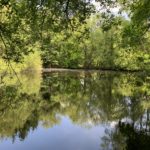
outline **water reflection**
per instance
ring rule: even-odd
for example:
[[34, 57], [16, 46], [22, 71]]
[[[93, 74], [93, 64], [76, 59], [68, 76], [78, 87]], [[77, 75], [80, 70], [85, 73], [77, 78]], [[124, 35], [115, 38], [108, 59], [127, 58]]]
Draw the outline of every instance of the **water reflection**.
[[[126, 150], [135, 149], [142, 149], [147, 150], [150, 146], [150, 122], [149, 118], [150, 112], [150, 77], [143, 74], [132, 74], [101, 72], [75, 72], [71, 73], [65, 72], [52, 72], [43, 74], [43, 79], [39, 74], [25, 75], [21, 75], [22, 86], [20, 85], [15, 77], [5, 77], [0, 85], [0, 135], [1, 139], [11, 138], [15, 142], [18, 137], [22, 140], [28, 139], [31, 132], [31, 130], [38, 130], [38, 128], [42, 123], [42, 128], [52, 129], [58, 125], [63, 126], [62, 122], [64, 121], [62, 116], [67, 116], [73, 124], [71, 125], [76, 125], [85, 129], [90, 129], [97, 126], [101, 126], [105, 129], [105, 133], [102, 134], [101, 138], [98, 143], [101, 149], [108, 149], [119, 150], [128, 149]], [[93, 134], [97, 137], [97, 133], [101, 131], [98, 127]], [[76, 136], [81, 136], [81, 131]], [[89, 145], [85, 140], [85, 145]], [[74, 130], [73, 127], [68, 130]], [[77, 137], [69, 137], [75, 139]], [[65, 145], [68, 145], [67, 140]], [[64, 134], [61, 136], [65, 136], [65, 132]]]

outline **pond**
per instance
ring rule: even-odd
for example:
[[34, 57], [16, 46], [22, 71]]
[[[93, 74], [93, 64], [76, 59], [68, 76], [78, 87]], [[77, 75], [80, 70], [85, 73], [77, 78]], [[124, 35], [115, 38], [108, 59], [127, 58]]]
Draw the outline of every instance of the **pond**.
[[31, 73], [19, 75], [20, 82], [15, 75], [11, 75], [1, 78], [0, 87], [0, 150], [133, 150], [149, 150], [150, 146], [150, 76], [146, 75], [143, 73], [125, 73], [98, 71], [76, 71], [72, 72], [64, 71], [53, 71], [48, 73], [38, 74]]

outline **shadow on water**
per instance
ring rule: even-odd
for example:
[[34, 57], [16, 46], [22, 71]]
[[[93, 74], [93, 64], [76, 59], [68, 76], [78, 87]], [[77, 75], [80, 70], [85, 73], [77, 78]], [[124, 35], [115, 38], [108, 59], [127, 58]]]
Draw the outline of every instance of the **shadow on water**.
[[61, 120], [58, 114], [69, 117], [73, 123], [82, 126], [89, 122], [94, 126], [101, 124], [110, 124], [106, 127], [105, 134], [100, 141], [102, 141], [100, 145], [101, 149], [126, 150], [137, 149], [141, 150], [142, 149], [147, 150], [150, 146], [150, 122], [149, 118], [150, 112], [150, 77], [143, 74], [133, 73], [99, 72], [100, 71], [92, 72], [59, 72], [55, 71], [50, 73], [43, 73], [43, 78], [39, 75], [21, 75], [21, 80], [23, 84], [19, 85], [14, 77], [5, 77], [0, 85], [0, 137], [3, 139], [12, 137], [13, 141], [18, 137], [22, 140], [26, 139], [29, 132], [37, 128], [40, 122], [43, 127], [49, 128], [61, 123]]

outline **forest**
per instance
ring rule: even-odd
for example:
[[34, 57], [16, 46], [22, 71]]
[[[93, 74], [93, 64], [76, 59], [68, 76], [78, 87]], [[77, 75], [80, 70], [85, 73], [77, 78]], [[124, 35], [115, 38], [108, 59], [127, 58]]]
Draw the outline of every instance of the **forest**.
[[0, 72], [4, 72], [8, 68], [13, 68], [17, 72], [29, 70], [41, 70], [41, 68], [58, 68], [83, 69], [119, 70], [130, 71], [150, 71], [150, 35], [149, 31], [150, 23], [150, 0], [98, 0], [94, 1], [78, 0], [34, 0], [30, 1], [20, 0], [0, 0], [0, 9], [1, 13], [0, 20]]

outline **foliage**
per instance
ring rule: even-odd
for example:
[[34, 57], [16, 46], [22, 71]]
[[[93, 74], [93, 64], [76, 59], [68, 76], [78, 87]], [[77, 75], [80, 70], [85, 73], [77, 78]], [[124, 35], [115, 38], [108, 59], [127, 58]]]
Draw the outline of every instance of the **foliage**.
[[[78, 27], [76, 31], [72, 32], [72, 30], [68, 28], [66, 31], [58, 33], [54, 33], [51, 42], [51, 47], [48, 47], [42, 54], [42, 58], [44, 63], [44, 67], [51, 67], [74, 68], [94, 68], [99, 69], [122, 70], [149, 70], [150, 66], [149, 59], [150, 61], [149, 48], [149, 38], [146, 34], [142, 40], [139, 36], [139, 41], [137, 35], [140, 36], [140, 34], [134, 31], [130, 30], [131, 22], [119, 16], [115, 18], [114, 22], [121, 22], [112, 25], [110, 29], [106, 31], [103, 30], [103, 23], [101, 23], [102, 16], [99, 14], [91, 16], [92, 17], [86, 21], [88, 23]], [[139, 43], [136, 46], [135, 43]], [[129, 32], [134, 32], [132, 33]]]
[[[88, 68], [124, 70], [149, 70], [150, 61], [149, 50], [149, 37], [150, 39], [149, 30], [149, 1], [147, 0], [142, 1], [138, 0], [134, 1], [122, 0], [103, 0], [98, 3], [102, 9], [100, 12], [95, 13], [93, 3], [90, 1], [78, 0], [80, 1], [71, 0], [56, 0], [58, 1], [51, 0], [41, 1], [37, 0], [31, 1], [25, 1], [1, 0], [0, 5], [1, 10], [0, 31], [1, 40], [0, 43], [1, 50], [0, 51], [1, 57], [5, 60], [11, 60], [17, 62], [23, 61], [24, 56], [36, 51], [41, 51], [41, 55], [44, 67], [53, 67], [76, 68]], [[119, 9], [118, 14], [114, 14], [112, 9], [117, 8]], [[122, 13], [126, 13], [127, 18], [121, 17]]]
[[40, 55], [41, 54], [37, 51], [36, 51], [32, 53], [31, 53], [23, 58], [23, 62], [21, 62], [17, 63], [11, 60], [12, 61], [3, 60], [5, 59], [0, 58], [0, 74], [2, 78], [7, 74], [12, 73], [12, 74], [23, 72], [28, 72], [26, 71], [30, 72], [34, 71], [35, 72], [41, 72], [42, 66], [42, 61]]
[[0, 44], [2, 48], [2, 57], [5, 59], [9, 59], [13, 60], [17, 62], [25, 55], [32, 51], [34, 47], [38, 41], [38, 45], [43, 51], [43, 47], [51, 37], [51, 31], [55, 32], [59, 32], [64, 29], [70, 24], [74, 29], [73, 24], [75, 19], [78, 18], [79, 24], [83, 23], [86, 17], [88, 17], [93, 10], [93, 5], [89, 2], [81, 0], [78, 1], [74, 0], [73, 1], [67, 0], [61, 1], [63, 0], [56, 0], [58, 1], [53, 0], [39, 1], [40, 0], [28, 1], [6, 0], [1, 0], [0, 4], [1, 14], [2, 16], [0, 22], [0, 34], [1, 40]]

